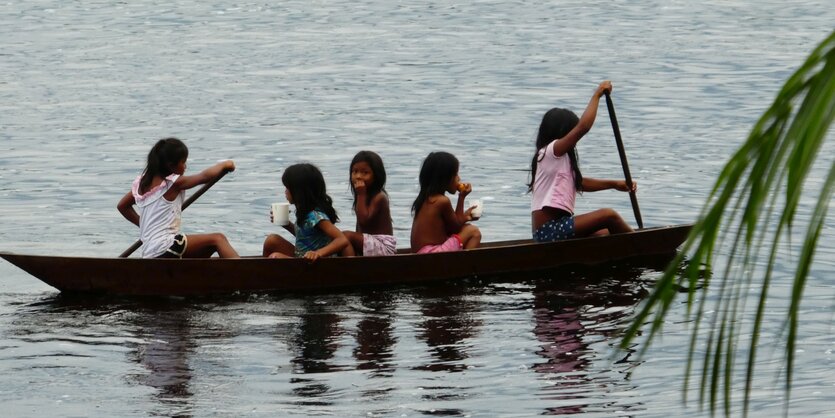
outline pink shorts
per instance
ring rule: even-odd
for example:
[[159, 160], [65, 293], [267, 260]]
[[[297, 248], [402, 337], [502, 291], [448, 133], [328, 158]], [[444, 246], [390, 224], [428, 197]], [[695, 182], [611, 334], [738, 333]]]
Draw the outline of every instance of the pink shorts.
[[441, 244], [435, 245], [427, 245], [418, 250], [417, 254], [433, 253], [446, 252], [450, 252], [459, 251], [463, 249], [463, 244], [459, 235], [458, 234], [454, 234]]
[[363, 255], [366, 256], [392, 255], [396, 253], [396, 240], [394, 236], [388, 235], [381, 235], [363, 234]]

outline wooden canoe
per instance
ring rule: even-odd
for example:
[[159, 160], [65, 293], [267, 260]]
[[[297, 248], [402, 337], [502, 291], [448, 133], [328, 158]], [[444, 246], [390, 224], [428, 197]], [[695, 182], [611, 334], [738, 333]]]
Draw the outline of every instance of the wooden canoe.
[[266, 292], [293, 292], [388, 284], [400, 284], [469, 277], [480, 277], [554, 269], [567, 266], [604, 264], [642, 257], [670, 256], [686, 238], [692, 225], [675, 225], [644, 229], [631, 233], [569, 240], [550, 243], [535, 243], [530, 240], [503, 241], [483, 244], [481, 248], [458, 252], [417, 255], [402, 251], [396, 255], [373, 257], [324, 258], [311, 265], [303, 259], [270, 259], [259, 257], [236, 259], [181, 259], [99, 258], [28, 255], [0, 252], [0, 256], [30, 274], [62, 292], [128, 295], [196, 295]]

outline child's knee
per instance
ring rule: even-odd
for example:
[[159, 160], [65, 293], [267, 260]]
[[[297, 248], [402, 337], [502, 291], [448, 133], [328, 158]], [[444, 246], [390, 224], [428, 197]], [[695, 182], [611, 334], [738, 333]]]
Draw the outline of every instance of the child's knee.
[[480, 230], [477, 226], [470, 224], [466, 224], [462, 229], [461, 235], [463, 235], [468, 238], [476, 238], [480, 239], [481, 238], [481, 234]]
[[265, 247], [269, 245], [273, 245], [279, 242], [280, 242], [280, 237], [276, 234], [270, 234], [265, 238], [264, 245]]
[[226, 236], [224, 234], [220, 233], [214, 233], [212, 234], [211, 235], [212, 241], [216, 244], [228, 244], [228, 240]]
[[604, 218], [608, 220], [616, 221], [621, 219], [621, 218], [618, 212], [611, 208], [605, 208], [600, 210]]

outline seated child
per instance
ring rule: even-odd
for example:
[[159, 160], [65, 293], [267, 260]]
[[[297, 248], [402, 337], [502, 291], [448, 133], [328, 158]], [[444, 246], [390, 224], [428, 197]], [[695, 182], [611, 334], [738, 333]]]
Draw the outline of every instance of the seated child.
[[[473, 219], [471, 213], [475, 206], [464, 210], [465, 197], [473, 190], [469, 183], [461, 183], [458, 173], [459, 163], [456, 157], [446, 152], [432, 152], [427, 156], [422, 165], [419, 177], [420, 191], [412, 207], [414, 219], [411, 231], [411, 248], [416, 254], [453, 251], [476, 248], [480, 245], [481, 233], [477, 227], [467, 222]], [[446, 192], [459, 194], [457, 205], [454, 211], [449, 198], [445, 196]]]
[[194, 175], [185, 176], [188, 149], [182, 141], [176, 138], [164, 138], [155, 143], [148, 155], [146, 168], [142, 174], [134, 180], [130, 191], [121, 198], [117, 205], [117, 209], [126, 219], [140, 228], [141, 254], [142, 258], [205, 258], [217, 253], [220, 258], [239, 258], [238, 254], [231, 245], [225, 235], [220, 233], [200, 234], [183, 234], [180, 229], [182, 208], [185, 197], [185, 191], [198, 185], [207, 183], [220, 177], [226, 171], [234, 171], [236, 165], [231, 161], [220, 162]]
[[356, 254], [368, 256], [381, 255], [392, 255], [396, 253], [396, 240], [394, 236], [389, 204], [388, 195], [385, 190], [386, 174], [382, 159], [379, 155], [371, 151], [360, 151], [353, 159], [350, 165], [350, 187], [354, 198], [353, 207], [357, 217], [356, 226], [356, 231], [342, 231], [351, 243]]
[[616, 211], [610, 208], [599, 209], [588, 213], [576, 215], [574, 209], [576, 193], [586, 191], [590, 192], [611, 189], [627, 192], [636, 191], [636, 183], [632, 183], [631, 188], [622, 180], [595, 179], [583, 176], [579, 169], [576, 145], [591, 128], [595, 120], [600, 97], [613, 89], [610, 81], [604, 81], [598, 86], [582, 116], [578, 118], [575, 113], [567, 109], [553, 108], [543, 116], [536, 141], [536, 151], [531, 160], [531, 181], [528, 185], [528, 190], [533, 193], [531, 212], [533, 239], [538, 242], [547, 242], [596, 235], [603, 235], [629, 232], [633, 230]]
[[310, 164], [296, 164], [287, 168], [282, 176], [282, 182], [285, 187], [285, 195], [289, 203], [295, 205], [297, 219], [295, 225], [291, 224], [288, 228], [296, 237], [295, 245], [276, 234], [270, 234], [266, 239], [263, 246], [263, 256], [273, 258], [303, 257], [312, 263], [321, 257], [334, 256], [341, 253], [346, 256], [355, 255], [345, 235], [334, 225], [339, 219], [332, 204], [332, 200], [326, 192], [325, 181], [319, 169]]

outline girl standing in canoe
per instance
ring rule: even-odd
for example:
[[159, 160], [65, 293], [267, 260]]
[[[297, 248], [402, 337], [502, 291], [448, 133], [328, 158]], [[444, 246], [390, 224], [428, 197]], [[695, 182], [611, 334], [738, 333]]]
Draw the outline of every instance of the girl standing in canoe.
[[[411, 233], [411, 248], [414, 253], [429, 253], [453, 251], [476, 248], [480, 245], [481, 233], [477, 227], [467, 222], [473, 219], [471, 213], [475, 206], [464, 211], [465, 197], [473, 190], [470, 183], [460, 183], [459, 171], [459, 162], [455, 156], [446, 152], [431, 152], [424, 161], [419, 175], [420, 191], [412, 207], [414, 217]], [[444, 194], [459, 192], [458, 202], [454, 210], [450, 199]]]
[[345, 236], [335, 225], [339, 220], [331, 198], [327, 193], [324, 178], [318, 168], [311, 164], [296, 164], [287, 168], [281, 177], [285, 188], [285, 195], [288, 202], [295, 205], [297, 218], [295, 223], [285, 227], [296, 236], [295, 245], [276, 234], [270, 234], [265, 240], [263, 247], [263, 256], [273, 258], [303, 257], [313, 263], [319, 258], [337, 255], [354, 256], [353, 249]]
[[[222, 258], [235, 258], [239, 257], [224, 235], [219, 233], [183, 235], [180, 231], [182, 206], [186, 190], [198, 185], [207, 183], [219, 177], [226, 171], [234, 171], [236, 165], [231, 161], [221, 162], [195, 175], [185, 176], [188, 149], [183, 142], [175, 138], [166, 138], [158, 141], [148, 154], [147, 165], [142, 175], [135, 179], [129, 192], [117, 204], [118, 211], [130, 222], [140, 227], [140, 238], [143, 244], [141, 255], [145, 258], [198, 258], [209, 257], [216, 252]], [[139, 212], [134, 209], [135, 204]]]
[[349, 173], [350, 188], [354, 197], [353, 206], [356, 216], [356, 231], [344, 231], [356, 254], [368, 256], [381, 255], [393, 255], [396, 251], [396, 240], [394, 236], [388, 196], [385, 190], [386, 174], [383, 162], [379, 155], [371, 151], [359, 151], [351, 161]]
[[[584, 214], [574, 216], [574, 205], [577, 192], [613, 189], [626, 192], [630, 191], [624, 180], [603, 180], [583, 177], [579, 169], [576, 150], [576, 144], [591, 128], [595, 120], [600, 97], [613, 89], [610, 81], [604, 81], [598, 86], [580, 119], [568, 109], [554, 108], [548, 111], [542, 119], [536, 141], [536, 150], [531, 161], [531, 180], [528, 191], [533, 192], [532, 207], [532, 222], [533, 240], [540, 242], [555, 241], [569, 238], [630, 232], [633, 230], [617, 212], [610, 208], [600, 209]], [[634, 181], [632, 191], [636, 189]]]

